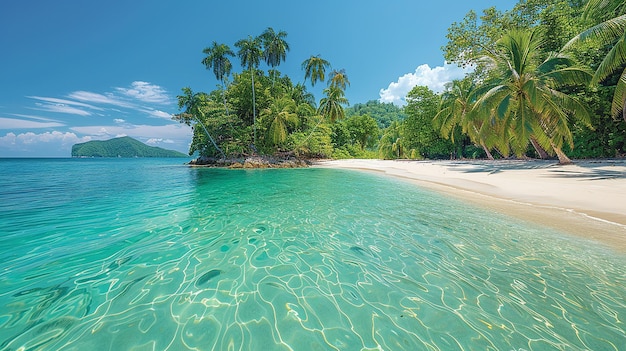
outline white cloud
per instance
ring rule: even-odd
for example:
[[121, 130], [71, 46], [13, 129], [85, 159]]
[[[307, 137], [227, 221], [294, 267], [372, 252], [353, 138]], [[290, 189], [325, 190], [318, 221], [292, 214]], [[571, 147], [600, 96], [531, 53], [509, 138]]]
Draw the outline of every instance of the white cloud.
[[37, 108], [32, 108], [35, 110], [51, 112], [78, 115], [83, 116], [87, 116], [92, 115], [92, 113], [75, 107], [66, 105], [58, 104], [40, 103], [36, 103]]
[[34, 99], [51, 103], [59, 105], [66, 105], [84, 107], [97, 110], [101, 110], [103, 109], [92, 105], [70, 100], [55, 98], [48, 97], [32, 96], [28, 96], [28, 98]]
[[59, 127], [64, 126], [64, 124], [54, 120], [39, 118], [31, 118], [36, 120], [30, 120], [0, 117], [0, 129], [29, 129], [46, 128]]
[[134, 108], [135, 106], [128, 102], [118, 98], [111, 94], [105, 95], [91, 92], [83, 91], [77, 91], [69, 94], [68, 97], [74, 99], [87, 102], [99, 104], [107, 104], [121, 107], [130, 108]]
[[114, 122], [118, 124], [122, 124], [126, 122], [124, 119], [120, 119], [116, 118], [115, 120], [114, 118]]
[[442, 92], [445, 88], [445, 84], [455, 79], [459, 79], [463, 78], [465, 74], [472, 70], [468, 68], [464, 69], [451, 64], [444, 63], [444, 65], [431, 68], [426, 63], [417, 67], [414, 73], [408, 73], [398, 78], [397, 82], [391, 82], [387, 89], [381, 89], [379, 93], [381, 102], [387, 103], [391, 102], [397, 105], [405, 105], [405, 97], [408, 92], [416, 86], [426, 86], [436, 93]]
[[0, 138], [0, 147], [18, 148], [25, 145], [30, 145], [40, 143], [58, 143], [62, 146], [70, 146], [76, 143], [85, 142], [91, 140], [91, 137], [87, 136], [82, 138], [71, 132], [64, 132], [54, 131], [52, 132], [47, 132], [38, 134], [31, 132], [16, 134], [11, 132]]
[[82, 126], [69, 128], [77, 133], [101, 137], [106, 136], [113, 137], [124, 134], [129, 136], [146, 140], [153, 139], [168, 139], [168, 138], [188, 141], [192, 136], [192, 132], [191, 128], [183, 124], [170, 124], [161, 126], [125, 124], [123, 125], [101, 126]]
[[76, 101], [69, 100], [50, 97], [32, 96], [28, 96], [28, 98], [34, 99], [42, 102], [36, 103], [37, 108], [34, 109], [43, 111], [59, 113], [79, 115], [82, 116], [88, 116], [93, 114], [85, 109], [86, 108], [96, 110], [103, 111], [103, 109], [99, 107], [92, 105]]
[[166, 104], [170, 104], [171, 100], [167, 93], [165, 89], [157, 85], [151, 84], [147, 82], [140, 81], [136, 81], [132, 83], [130, 88], [116, 88], [117, 91], [128, 97], [144, 102], [151, 103]]
[[145, 110], [143, 111], [153, 117], [166, 119], [170, 119], [172, 118], [172, 114], [163, 111], [157, 110]]

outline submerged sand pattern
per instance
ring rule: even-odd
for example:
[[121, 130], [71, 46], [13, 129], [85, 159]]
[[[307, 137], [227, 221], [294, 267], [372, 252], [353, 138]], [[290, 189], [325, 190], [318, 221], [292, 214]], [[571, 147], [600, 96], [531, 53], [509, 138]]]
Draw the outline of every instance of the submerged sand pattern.
[[[626, 333], [624, 322], [626, 312], [624, 256], [600, 246], [464, 205], [400, 182], [347, 171], [308, 169], [285, 171], [250, 171], [187, 170], [191, 187], [175, 196], [169, 193], [147, 193], [133, 201], [149, 204], [148, 209], [126, 204], [110, 216], [131, 216], [107, 227], [108, 215], [100, 222], [87, 213], [104, 210], [98, 205], [77, 213], [76, 226], [84, 220], [92, 226], [70, 229], [71, 238], [52, 234], [46, 241], [34, 235], [19, 243], [26, 251], [15, 250], [1, 274], [0, 287], [0, 350], [184, 350], [334, 350], [500, 350], [590, 349], [620, 350]], [[82, 237], [92, 237], [77, 248], [74, 242]], [[3, 251], [9, 242], [1, 241]]]

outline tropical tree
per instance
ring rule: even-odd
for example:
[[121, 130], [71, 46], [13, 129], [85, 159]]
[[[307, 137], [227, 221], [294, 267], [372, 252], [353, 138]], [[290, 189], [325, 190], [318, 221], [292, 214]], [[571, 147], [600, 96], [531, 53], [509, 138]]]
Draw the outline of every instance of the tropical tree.
[[453, 146], [449, 141], [442, 138], [433, 125], [433, 119], [437, 113], [441, 97], [425, 86], [415, 86], [406, 96], [407, 105], [403, 108], [407, 116], [403, 123], [403, 137], [405, 149], [411, 158], [444, 158], [449, 157], [454, 150]]
[[626, 68], [624, 68], [626, 63], [626, 13], [626, 1], [622, 0], [589, 0], [585, 8], [584, 18], [600, 23], [586, 30], [573, 38], [565, 46], [566, 49], [571, 47], [576, 43], [590, 40], [597, 42], [601, 45], [612, 45], [611, 49], [598, 66], [592, 79], [592, 83], [598, 83], [604, 80], [617, 71], [622, 70], [614, 93], [611, 111], [612, 115], [616, 118], [621, 113], [625, 121], [626, 119]]
[[379, 146], [378, 150], [380, 158], [385, 159], [398, 159], [404, 157], [404, 149], [402, 141], [402, 132], [403, 128], [400, 122], [396, 120], [394, 120], [389, 127], [386, 128], [383, 132], [383, 134], [379, 142]]
[[480, 146], [490, 160], [494, 159], [485, 141], [485, 133], [481, 133], [484, 129], [482, 128], [485, 123], [485, 118], [480, 118], [479, 109], [475, 105], [478, 91], [475, 84], [471, 78], [466, 77], [465, 79], [451, 81], [442, 95], [439, 110], [433, 119], [434, 126], [444, 138], [449, 139], [456, 144], [459, 140], [460, 136], [459, 129], [476, 144]]
[[296, 113], [296, 103], [291, 98], [283, 97], [273, 101], [269, 107], [261, 112], [261, 117], [269, 119], [270, 123], [269, 132], [269, 139], [270, 143], [276, 146], [281, 146], [287, 139], [289, 127], [295, 127], [298, 122], [298, 116]]
[[281, 61], [285, 61], [286, 57], [286, 53], [291, 49], [285, 39], [288, 34], [284, 31], [275, 32], [272, 27], [268, 27], [261, 35], [260, 37], [262, 41], [263, 51], [263, 58], [269, 67], [275, 68], [280, 65]]
[[379, 136], [380, 130], [375, 119], [367, 115], [360, 115], [356, 116], [353, 116], [345, 120], [345, 126], [349, 133], [352, 142], [358, 144], [362, 150], [366, 147], [374, 146]]
[[590, 74], [584, 69], [576, 66], [572, 60], [565, 56], [553, 54], [541, 61], [543, 40], [541, 30], [511, 30], [498, 41], [496, 50], [487, 54], [487, 59], [491, 61], [492, 69], [497, 78], [492, 83], [491, 87], [476, 103], [485, 105], [487, 111], [486, 118], [495, 118], [504, 127], [502, 136], [511, 143], [514, 152], [519, 155], [524, 154], [531, 139], [543, 148], [554, 150], [561, 164], [572, 163], [562, 150], [565, 141], [573, 148], [572, 134], [568, 123], [571, 117], [576, 118], [591, 127], [589, 112], [579, 99], [563, 92], [564, 88], [589, 82]]
[[213, 40], [212, 46], [204, 49], [203, 52], [206, 56], [202, 61], [207, 70], [213, 68], [213, 72], [217, 80], [221, 82], [222, 86], [222, 90], [224, 90], [223, 97], [224, 107], [228, 116], [228, 108], [226, 102], [225, 90], [226, 86], [225, 82], [227, 77], [230, 75], [232, 68], [232, 64], [228, 57], [236, 54], [225, 44], [219, 44]]
[[328, 83], [329, 86], [333, 86], [338, 87], [345, 91], [346, 87], [350, 85], [345, 69], [340, 69], [342, 70], [333, 70], [330, 75], [330, 77]]
[[204, 124], [205, 113], [203, 108], [207, 101], [207, 95], [203, 93], [194, 93], [188, 86], [182, 89], [183, 95], [177, 96], [179, 109], [184, 109], [183, 113], [173, 115], [173, 119], [191, 126], [194, 121], [196, 126], [200, 125], [217, 151], [225, 158], [225, 154], [219, 147], [209, 132]]
[[335, 122], [336, 120], [341, 119], [345, 116], [345, 112], [343, 106], [348, 104], [348, 101], [343, 90], [336, 86], [329, 86], [322, 91], [326, 96], [320, 100], [318, 112], [325, 117], [331, 122]]
[[254, 38], [250, 36], [246, 39], [243, 39], [236, 42], [235, 45], [239, 50], [237, 54], [241, 61], [242, 66], [250, 70], [252, 86], [253, 123], [254, 134], [253, 139], [253, 144], [256, 144], [257, 137], [256, 120], [255, 91], [254, 81], [255, 71], [259, 64], [262, 56], [261, 41], [258, 37]]
[[315, 85], [317, 81], [325, 81], [325, 72], [326, 68], [330, 68], [330, 63], [322, 58], [318, 55], [309, 57], [309, 59], [302, 62], [302, 68], [305, 72], [304, 80], [310, 79], [311, 83], [311, 87]]

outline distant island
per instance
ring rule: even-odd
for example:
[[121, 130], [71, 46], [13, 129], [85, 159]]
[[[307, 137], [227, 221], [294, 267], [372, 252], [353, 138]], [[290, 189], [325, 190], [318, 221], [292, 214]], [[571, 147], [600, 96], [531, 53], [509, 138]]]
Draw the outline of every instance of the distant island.
[[187, 155], [177, 151], [164, 149], [159, 147], [155, 147], [149, 146], [137, 140], [130, 137], [120, 137], [102, 141], [90, 141], [73, 145], [71, 153], [71, 157], [118, 157], [131, 158], [140, 157], [163, 158], [177, 158], [190, 157]]

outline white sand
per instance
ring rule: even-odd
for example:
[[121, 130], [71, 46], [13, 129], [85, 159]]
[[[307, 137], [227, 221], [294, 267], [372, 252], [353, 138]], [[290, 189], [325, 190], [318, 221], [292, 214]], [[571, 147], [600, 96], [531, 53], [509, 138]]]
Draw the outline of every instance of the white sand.
[[555, 229], [607, 244], [617, 251], [626, 252], [626, 161], [577, 161], [574, 165], [561, 166], [552, 161], [394, 161], [372, 160], [336, 160], [319, 162], [317, 167], [345, 168], [379, 172], [417, 182], [421, 185], [505, 214], [545, 225]]

